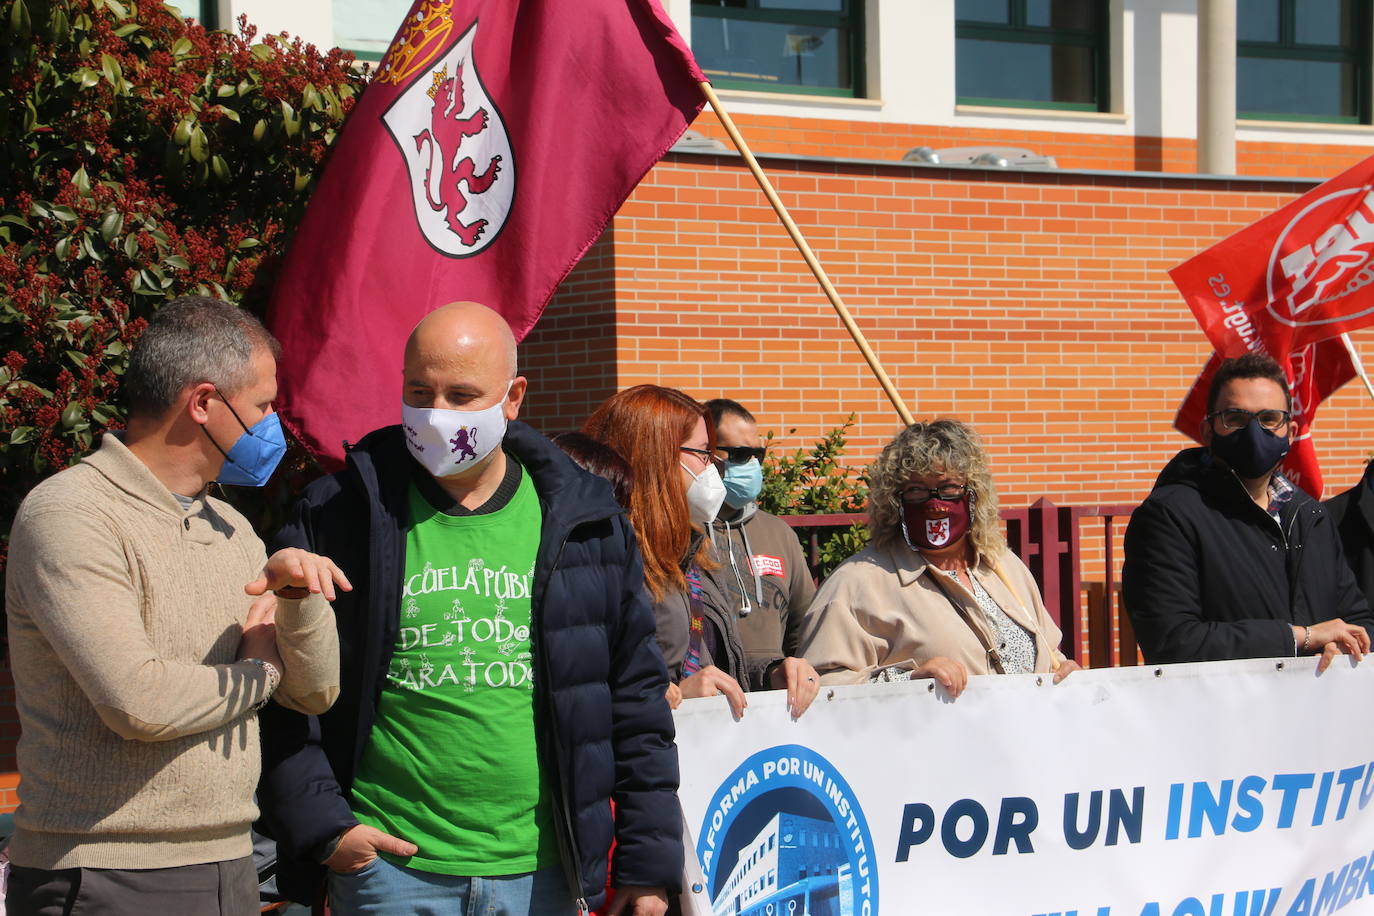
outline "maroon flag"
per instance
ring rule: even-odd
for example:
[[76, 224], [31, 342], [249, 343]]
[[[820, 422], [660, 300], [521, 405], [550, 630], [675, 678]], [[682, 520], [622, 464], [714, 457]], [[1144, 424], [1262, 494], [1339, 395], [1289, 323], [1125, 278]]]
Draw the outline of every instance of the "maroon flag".
[[590, 246], [641, 178], [680, 136], [703, 106], [700, 69], [656, 0], [416, 0], [339, 138], [290, 250], [269, 309], [268, 324], [283, 344], [278, 407], [287, 428], [331, 468], [342, 460], [342, 442], [399, 419], [402, 344], [411, 327], [428, 311], [454, 300], [476, 300], [501, 311], [521, 340], [534, 325], [554, 290]]
[[[1310, 431], [1318, 407], [1322, 401], [1356, 374], [1349, 354], [1339, 337], [1312, 344], [1280, 361], [1289, 377], [1293, 418], [1297, 425], [1297, 431], [1288, 454], [1282, 464], [1282, 471], [1287, 478], [1318, 499], [1322, 496], [1324, 485]], [[1200, 436], [1206, 413], [1207, 395], [1213, 376], [1221, 364], [1222, 356], [1213, 353], [1179, 409], [1174, 425], [1181, 432], [1200, 442]]]
[[1374, 160], [1373, 156], [1271, 214], [1199, 254], [1169, 272], [1217, 352], [1228, 358], [1259, 349], [1274, 355], [1305, 351], [1309, 345], [1374, 323]]

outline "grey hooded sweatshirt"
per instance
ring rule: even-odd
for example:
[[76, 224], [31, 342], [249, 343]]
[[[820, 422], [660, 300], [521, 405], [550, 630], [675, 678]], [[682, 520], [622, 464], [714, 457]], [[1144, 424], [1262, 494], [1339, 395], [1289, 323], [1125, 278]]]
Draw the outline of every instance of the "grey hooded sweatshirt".
[[749, 689], [766, 689], [769, 666], [785, 657], [796, 655], [803, 618], [816, 592], [796, 532], [782, 520], [750, 503], [739, 511], [724, 505], [713, 526], [713, 547], [717, 568], [706, 573], [729, 604], [746, 658]]

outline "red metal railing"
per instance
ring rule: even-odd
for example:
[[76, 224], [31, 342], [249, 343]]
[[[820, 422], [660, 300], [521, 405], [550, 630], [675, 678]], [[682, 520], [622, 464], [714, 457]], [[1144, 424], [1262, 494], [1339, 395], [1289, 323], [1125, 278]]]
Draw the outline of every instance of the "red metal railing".
[[[1060, 648], [1081, 663], [1102, 667], [1139, 664], [1137, 645], [1128, 617], [1121, 612], [1119, 593], [1120, 553], [1116, 545], [1134, 505], [1059, 506], [1044, 497], [1026, 507], [1000, 510], [1009, 546], [1033, 573], [1047, 608], [1065, 635]], [[847, 527], [866, 520], [863, 514], [834, 514], [782, 517], [791, 527], [808, 529], [807, 552], [813, 571], [818, 561], [821, 529]], [[1100, 535], [1087, 533], [1089, 519], [1101, 519]], [[1090, 555], [1085, 576], [1085, 545]]]
[[[1128, 615], [1123, 612], [1120, 600], [1120, 570], [1122, 558], [1117, 548], [1119, 537], [1124, 534], [1125, 523], [1135, 507], [1129, 503], [1073, 507], [1074, 527], [1082, 536], [1088, 519], [1101, 519], [1102, 580], [1081, 580], [1086, 602], [1087, 632], [1080, 635], [1088, 658], [1095, 666], [1133, 666], [1141, 663], [1137, 641]], [[1079, 554], [1080, 570], [1082, 553], [1080, 549]]]

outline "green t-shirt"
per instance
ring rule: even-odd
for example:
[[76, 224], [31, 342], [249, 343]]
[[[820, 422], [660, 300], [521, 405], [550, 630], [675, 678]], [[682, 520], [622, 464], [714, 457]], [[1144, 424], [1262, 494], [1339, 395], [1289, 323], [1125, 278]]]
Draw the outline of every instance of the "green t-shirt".
[[352, 808], [359, 821], [417, 844], [417, 856], [393, 860], [417, 870], [460, 876], [494, 876], [523, 873], [558, 864], [550, 795], [536, 753], [530, 593], [542, 519], [539, 501], [527, 474], [522, 474], [515, 496], [504, 506], [489, 514], [450, 516], [439, 511], [412, 485], [409, 500], [413, 525], [407, 534], [399, 636], [368, 744], [353, 786]]

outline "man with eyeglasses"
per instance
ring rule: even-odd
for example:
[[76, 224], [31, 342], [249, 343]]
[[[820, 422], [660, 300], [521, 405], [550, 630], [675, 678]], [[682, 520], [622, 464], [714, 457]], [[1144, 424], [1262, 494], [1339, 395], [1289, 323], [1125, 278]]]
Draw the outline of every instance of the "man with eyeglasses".
[[766, 453], [754, 416], [734, 399], [718, 398], [705, 402], [716, 432], [716, 458], [725, 487], [726, 495], [713, 526], [712, 538], [719, 566], [707, 573], [732, 604], [745, 654], [751, 689], [787, 689], [794, 716], [803, 714], [819, 690], [819, 680], [813, 667], [796, 653], [803, 618], [816, 589], [794, 531], [780, 519], [757, 506], [763, 483], [762, 463]]
[[1346, 564], [1335, 526], [1320, 504], [1277, 471], [1296, 429], [1291, 417], [1291, 398], [1285, 374], [1276, 362], [1260, 353], [1225, 361], [1212, 380], [1202, 437], [1205, 447], [1182, 450], [1161, 473], [1151, 494], [1133, 514], [1125, 536], [1122, 595], [1147, 663], [1319, 654], [1318, 670], [1324, 670], [1338, 653], [1359, 660], [1369, 648], [1370, 609]]

